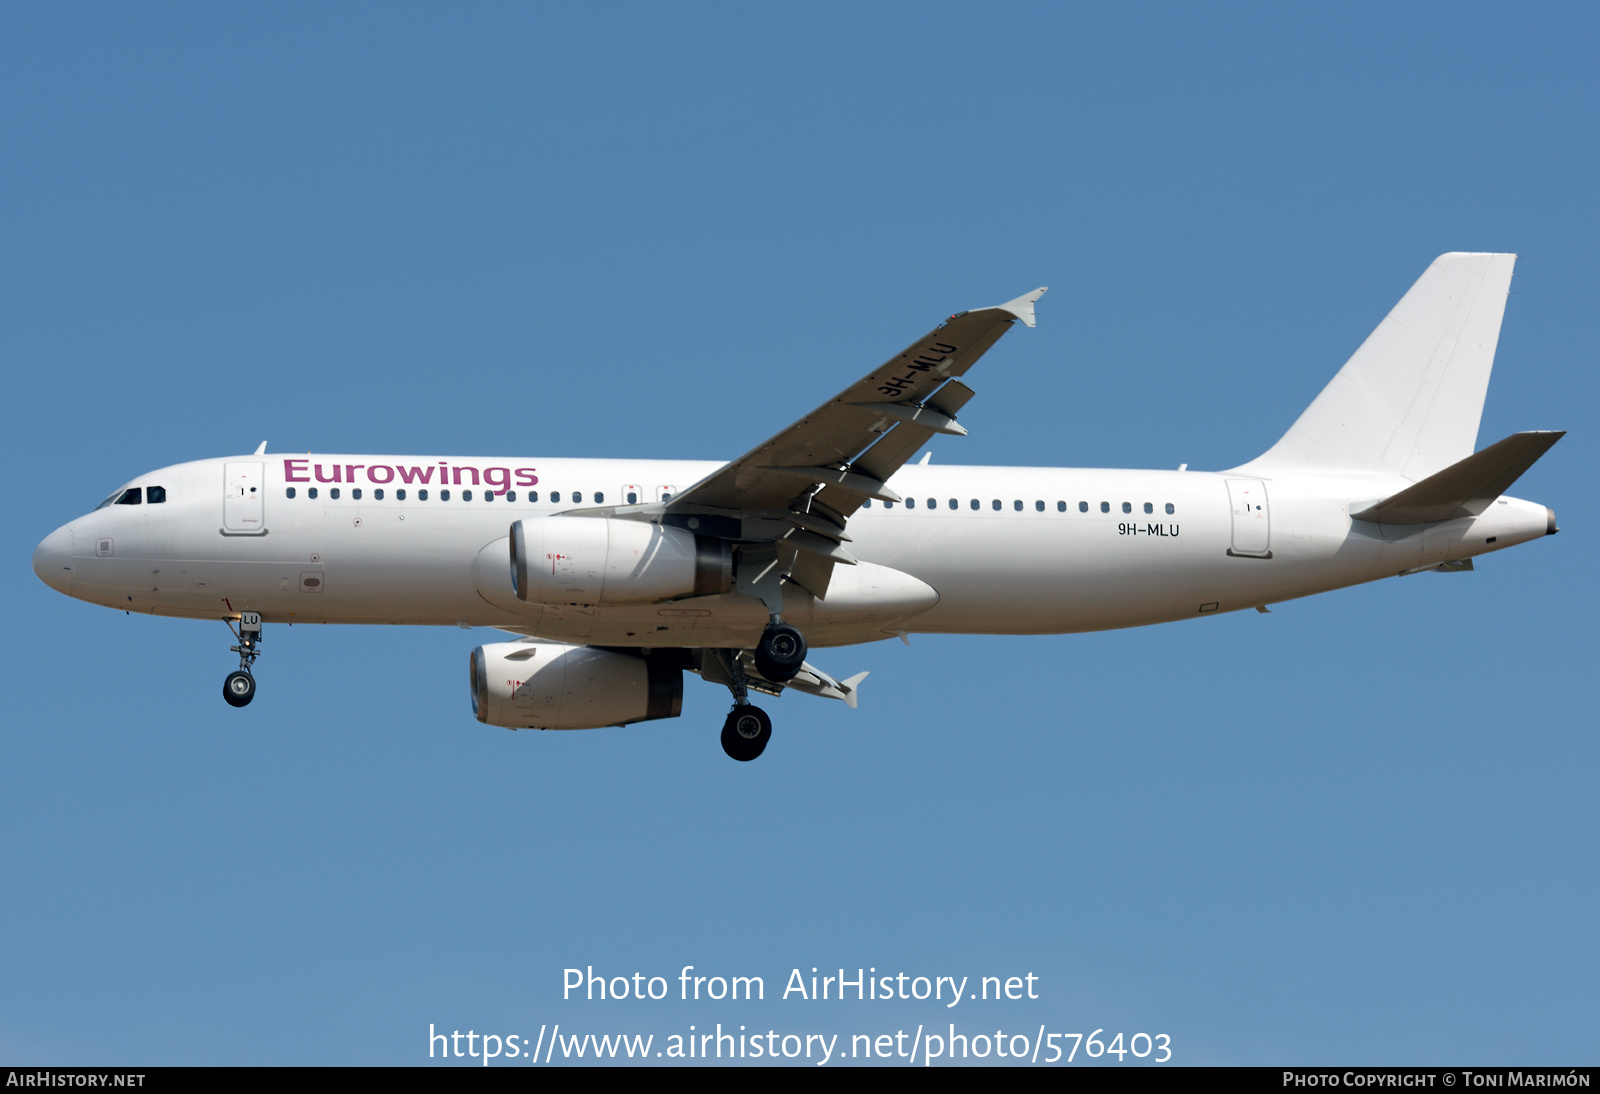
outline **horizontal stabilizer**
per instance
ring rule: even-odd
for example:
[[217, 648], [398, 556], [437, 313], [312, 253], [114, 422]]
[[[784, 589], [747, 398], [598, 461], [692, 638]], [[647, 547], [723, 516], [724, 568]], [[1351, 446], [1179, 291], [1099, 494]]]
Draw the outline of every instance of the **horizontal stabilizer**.
[[806, 661], [796, 676], [780, 686], [821, 697], [844, 700], [852, 709], [857, 707], [859, 684], [869, 673], [861, 672], [843, 681], [839, 681]]
[[1388, 498], [1351, 515], [1353, 519], [1388, 524], [1420, 524], [1479, 515], [1564, 435], [1564, 430], [1517, 433], [1442, 470]]

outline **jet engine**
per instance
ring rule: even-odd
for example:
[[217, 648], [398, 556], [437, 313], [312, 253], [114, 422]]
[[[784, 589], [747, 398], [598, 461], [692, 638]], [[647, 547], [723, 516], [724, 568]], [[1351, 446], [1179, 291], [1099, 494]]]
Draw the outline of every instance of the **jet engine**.
[[478, 721], [507, 728], [586, 729], [680, 716], [682, 706], [683, 670], [660, 659], [589, 647], [532, 641], [490, 644], [473, 649], [470, 659], [472, 706]]
[[637, 604], [690, 595], [716, 595], [732, 588], [732, 549], [727, 541], [663, 525], [620, 519], [555, 515], [516, 521], [511, 527], [510, 556], [513, 589], [521, 601], [548, 604]]

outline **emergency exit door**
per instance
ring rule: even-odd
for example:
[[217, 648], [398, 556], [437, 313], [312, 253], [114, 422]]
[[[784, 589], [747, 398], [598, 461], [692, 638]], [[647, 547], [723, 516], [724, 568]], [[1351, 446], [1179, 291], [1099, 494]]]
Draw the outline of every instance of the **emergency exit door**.
[[1270, 510], [1264, 483], [1259, 480], [1229, 479], [1227, 483], [1232, 511], [1232, 547], [1229, 553], [1238, 556], [1270, 558]]
[[225, 532], [239, 534], [258, 534], [264, 530], [264, 464], [260, 462], [227, 462], [225, 466], [225, 485], [223, 527]]

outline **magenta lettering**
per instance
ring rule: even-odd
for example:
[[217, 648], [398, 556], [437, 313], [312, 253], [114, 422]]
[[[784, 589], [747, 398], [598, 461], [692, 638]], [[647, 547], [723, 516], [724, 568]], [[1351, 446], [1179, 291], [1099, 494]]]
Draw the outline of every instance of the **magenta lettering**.
[[[367, 468], [369, 481], [376, 484], [385, 484], [391, 482], [394, 477], [394, 469], [387, 465], [373, 465]], [[378, 476], [379, 471], [385, 472], [383, 477]]]
[[397, 468], [401, 481], [408, 484], [418, 482], [425, 484], [430, 482], [434, 468], [430, 465], [426, 468], [399, 466]]
[[302, 460], [285, 459], [284, 464], [285, 481], [293, 483], [298, 482], [310, 482], [309, 478], [305, 477], [306, 466], [309, 461]]
[[346, 480], [351, 483], [355, 483], [355, 469], [367, 466], [362, 464], [355, 464], [353, 465], [345, 465], [346, 471]]
[[484, 470], [483, 475], [486, 484], [496, 488], [496, 493], [503, 493], [509, 488], [511, 479], [511, 472], [509, 468], [492, 467]]
[[471, 475], [471, 483], [476, 486], [480, 481], [479, 473], [477, 469], [472, 467], [462, 468], [458, 468], [453, 469], [453, 481], [455, 485], [462, 485], [461, 477], [464, 470]]
[[531, 487], [537, 485], [539, 481], [534, 468], [519, 468], [515, 470], [517, 485], [527, 487]]
[[314, 467], [314, 473], [317, 481], [325, 483], [335, 482], [341, 482], [340, 465], [331, 465], [333, 472], [331, 477], [324, 476], [322, 464], [316, 464]]

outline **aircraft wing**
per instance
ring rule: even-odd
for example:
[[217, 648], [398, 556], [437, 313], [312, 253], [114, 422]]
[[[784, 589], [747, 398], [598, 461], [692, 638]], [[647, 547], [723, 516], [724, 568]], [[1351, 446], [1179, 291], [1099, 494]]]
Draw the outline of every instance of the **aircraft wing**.
[[[1047, 289], [1039, 288], [1002, 305], [957, 314], [853, 385], [763, 443], [675, 496], [667, 506], [668, 514], [722, 510], [738, 513], [787, 510], [821, 484], [814, 500], [834, 512], [821, 515], [839, 525], [867, 499], [900, 500], [883, 483], [936, 433], [964, 434], [954, 415], [974, 393], [958, 380], [1017, 320], [1034, 327], [1034, 303]], [[806, 531], [836, 539], [828, 530], [807, 526]]]

